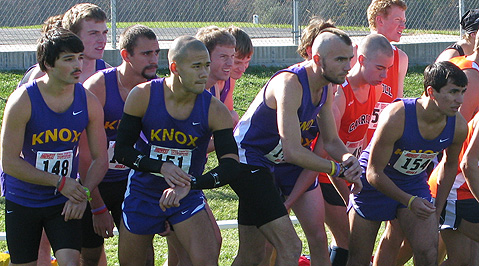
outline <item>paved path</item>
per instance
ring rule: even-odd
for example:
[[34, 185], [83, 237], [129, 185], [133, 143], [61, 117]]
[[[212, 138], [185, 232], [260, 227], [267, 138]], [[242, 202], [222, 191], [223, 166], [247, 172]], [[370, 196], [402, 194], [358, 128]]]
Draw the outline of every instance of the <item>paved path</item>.
[[[0, 28], [0, 52], [17, 51], [36, 51], [36, 40], [40, 34], [39, 29], [27, 29], [5, 28]], [[252, 39], [254, 46], [287, 46], [294, 45], [291, 29], [265, 28], [242, 28], [249, 34]], [[160, 48], [167, 49], [170, 45], [171, 41], [178, 36], [185, 35], [195, 35], [197, 28], [155, 28], [154, 31], [158, 36], [160, 43]], [[454, 42], [458, 40], [459, 36], [431, 34], [423, 35], [407, 35], [402, 37], [400, 43], [444, 42]], [[354, 42], [359, 42], [362, 37], [368, 33], [359, 31], [348, 32], [352, 38]], [[111, 49], [111, 34], [108, 39], [107, 49]], [[124, 29], [117, 29], [117, 41], [121, 33]]]

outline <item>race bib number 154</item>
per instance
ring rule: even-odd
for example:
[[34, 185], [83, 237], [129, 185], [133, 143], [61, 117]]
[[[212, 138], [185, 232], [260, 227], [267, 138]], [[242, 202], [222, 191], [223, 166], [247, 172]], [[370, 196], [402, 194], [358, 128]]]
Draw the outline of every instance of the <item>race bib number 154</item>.
[[401, 155], [398, 159], [394, 165], [394, 169], [395, 169], [404, 174], [409, 175], [415, 175], [420, 173], [424, 171], [432, 160], [436, 157], [437, 153], [414, 153], [407, 151], [403, 151]]

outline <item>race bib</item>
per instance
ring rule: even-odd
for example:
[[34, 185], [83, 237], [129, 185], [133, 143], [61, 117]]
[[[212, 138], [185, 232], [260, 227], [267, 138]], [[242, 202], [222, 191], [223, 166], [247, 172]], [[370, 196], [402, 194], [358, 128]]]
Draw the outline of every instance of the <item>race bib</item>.
[[364, 139], [359, 140], [361, 141], [349, 142], [349, 141], [345, 144], [348, 150], [354, 157], [359, 158], [360, 154], [361, 155], [363, 148]]
[[381, 102], [377, 102], [371, 115], [371, 118], [368, 129], [374, 129], [374, 131], [377, 127], [377, 125], [380, 113], [384, 110], [385, 107], [389, 105], [389, 103]]
[[109, 141], [108, 153], [109, 165], [109, 169], [114, 170], [125, 170], [130, 168], [126, 166], [117, 162], [114, 158], [114, 150], [116, 142], [114, 141]]
[[414, 153], [404, 150], [394, 165], [393, 168], [402, 173], [408, 175], [415, 175], [420, 173], [424, 171], [432, 160], [436, 157], [437, 153]]
[[67, 151], [55, 152], [48, 152], [38, 151], [36, 159], [36, 168], [43, 171], [57, 175], [62, 176], [71, 176], [73, 161], [73, 153], [72, 149]]
[[[185, 172], [188, 173], [191, 165], [192, 151], [188, 149], [183, 149], [167, 148], [154, 145], [151, 145], [150, 154], [151, 159], [159, 160], [165, 162], [169, 161], [173, 163], [180, 168]], [[157, 173], [151, 173], [155, 175], [162, 176], [161, 174]]]
[[286, 162], [284, 160], [284, 155], [283, 153], [281, 140], [279, 140], [279, 142], [277, 146], [271, 151], [267, 154], [265, 156], [267, 159], [276, 164], [282, 163]]

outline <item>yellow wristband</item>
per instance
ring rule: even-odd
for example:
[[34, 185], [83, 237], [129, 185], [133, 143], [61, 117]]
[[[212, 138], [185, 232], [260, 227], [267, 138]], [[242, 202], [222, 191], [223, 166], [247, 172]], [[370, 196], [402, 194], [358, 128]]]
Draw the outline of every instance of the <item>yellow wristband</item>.
[[336, 165], [332, 160], [330, 161], [332, 169], [330, 174], [328, 175], [333, 176], [334, 176], [334, 175], [336, 171]]
[[410, 211], [411, 209], [411, 205], [415, 198], [417, 198], [417, 196], [412, 196], [409, 200], [407, 207]]

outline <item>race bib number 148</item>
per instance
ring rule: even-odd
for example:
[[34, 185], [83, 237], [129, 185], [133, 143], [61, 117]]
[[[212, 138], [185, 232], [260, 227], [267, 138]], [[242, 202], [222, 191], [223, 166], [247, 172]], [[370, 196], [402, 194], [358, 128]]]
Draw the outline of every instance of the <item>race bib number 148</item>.
[[73, 150], [57, 152], [43, 152], [41, 151], [37, 152], [36, 164], [36, 168], [43, 171], [62, 176], [70, 176], [72, 171], [73, 157]]

